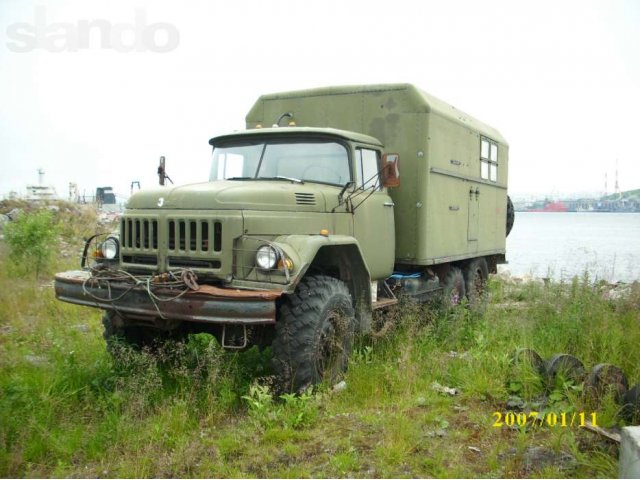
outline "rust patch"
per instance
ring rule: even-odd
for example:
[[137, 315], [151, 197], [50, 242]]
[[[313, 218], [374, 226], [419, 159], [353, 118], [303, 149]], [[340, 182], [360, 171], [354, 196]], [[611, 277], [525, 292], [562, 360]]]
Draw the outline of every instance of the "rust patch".
[[248, 290], [230, 289], [216, 287], [208, 285], [200, 285], [198, 291], [190, 292], [186, 295], [192, 295], [205, 294], [218, 297], [233, 298], [251, 299], [270, 300], [274, 300], [281, 296], [283, 292], [270, 290], [258, 290], [252, 291]]

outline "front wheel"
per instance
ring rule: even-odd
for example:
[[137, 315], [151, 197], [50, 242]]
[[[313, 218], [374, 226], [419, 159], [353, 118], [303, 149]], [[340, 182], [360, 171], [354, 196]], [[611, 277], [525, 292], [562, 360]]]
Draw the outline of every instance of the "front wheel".
[[352, 349], [355, 332], [355, 317], [351, 297], [345, 284], [334, 278], [320, 275], [307, 277], [301, 281], [295, 293], [285, 298], [280, 308], [276, 325], [276, 337], [273, 343], [273, 365], [279, 379], [280, 387], [286, 391], [300, 392], [309, 386], [325, 381], [335, 383], [346, 370]]

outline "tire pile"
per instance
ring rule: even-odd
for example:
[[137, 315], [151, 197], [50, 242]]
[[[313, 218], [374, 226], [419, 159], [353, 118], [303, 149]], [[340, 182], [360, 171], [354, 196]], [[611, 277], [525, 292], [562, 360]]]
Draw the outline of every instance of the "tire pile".
[[572, 355], [560, 353], [554, 355], [546, 361], [533, 349], [525, 348], [519, 348], [512, 357], [514, 364], [528, 363], [542, 378], [548, 388], [555, 385], [556, 379], [559, 375], [577, 385], [583, 382], [583, 392], [585, 403], [596, 408], [606, 396], [612, 394], [616, 401], [620, 405], [619, 416], [629, 425], [635, 425], [640, 424], [640, 383], [629, 388], [629, 383], [623, 371], [617, 366], [606, 363], [596, 364], [588, 373], [581, 361]]

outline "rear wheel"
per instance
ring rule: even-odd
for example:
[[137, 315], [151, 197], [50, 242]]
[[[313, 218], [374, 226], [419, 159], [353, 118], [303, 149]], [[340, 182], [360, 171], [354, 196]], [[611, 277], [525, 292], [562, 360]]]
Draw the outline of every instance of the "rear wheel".
[[334, 278], [325, 276], [311, 276], [302, 280], [294, 294], [287, 297], [279, 310], [278, 320], [276, 324], [276, 337], [273, 343], [273, 364], [279, 378], [280, 387], [286, 391], [300, 392], [309, 386], [325, 381], [335, 383], [346, 370], [352, 348], [355, 331], [355, 317], [350, 294], [344, 283]]
[[484, 258], [480, 257], [469, 262], [464, 269], [464, 273], [466, 296], [472, 310], [481, 311], [486, 307], [487, 297], [488, 264]]
[[457, 267], [451, 266], [442, 281], [443, 288], [442, 297], [442, 302], [444, 307], [452, 307], [460, 304], [465, 296], [466, 291], [465, 286], [465, 280], [462, 271]]

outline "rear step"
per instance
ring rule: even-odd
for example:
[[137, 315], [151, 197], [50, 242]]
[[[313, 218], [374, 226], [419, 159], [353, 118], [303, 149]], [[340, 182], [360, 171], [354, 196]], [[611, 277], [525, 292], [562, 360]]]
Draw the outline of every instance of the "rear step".
[[372, 303], [372, 309], [374, 310], [384, 308], [398, 303], [398, 299], [396, 298], [384, 298]]
[[372, 310], [376, 310], [394, 305], [398, 303], [398, 299], [397, 299], [388, 285], [385, 281], [381, 281], [381, 288], [378, 296], [377, 297], [377, 301], [372, 302]]

